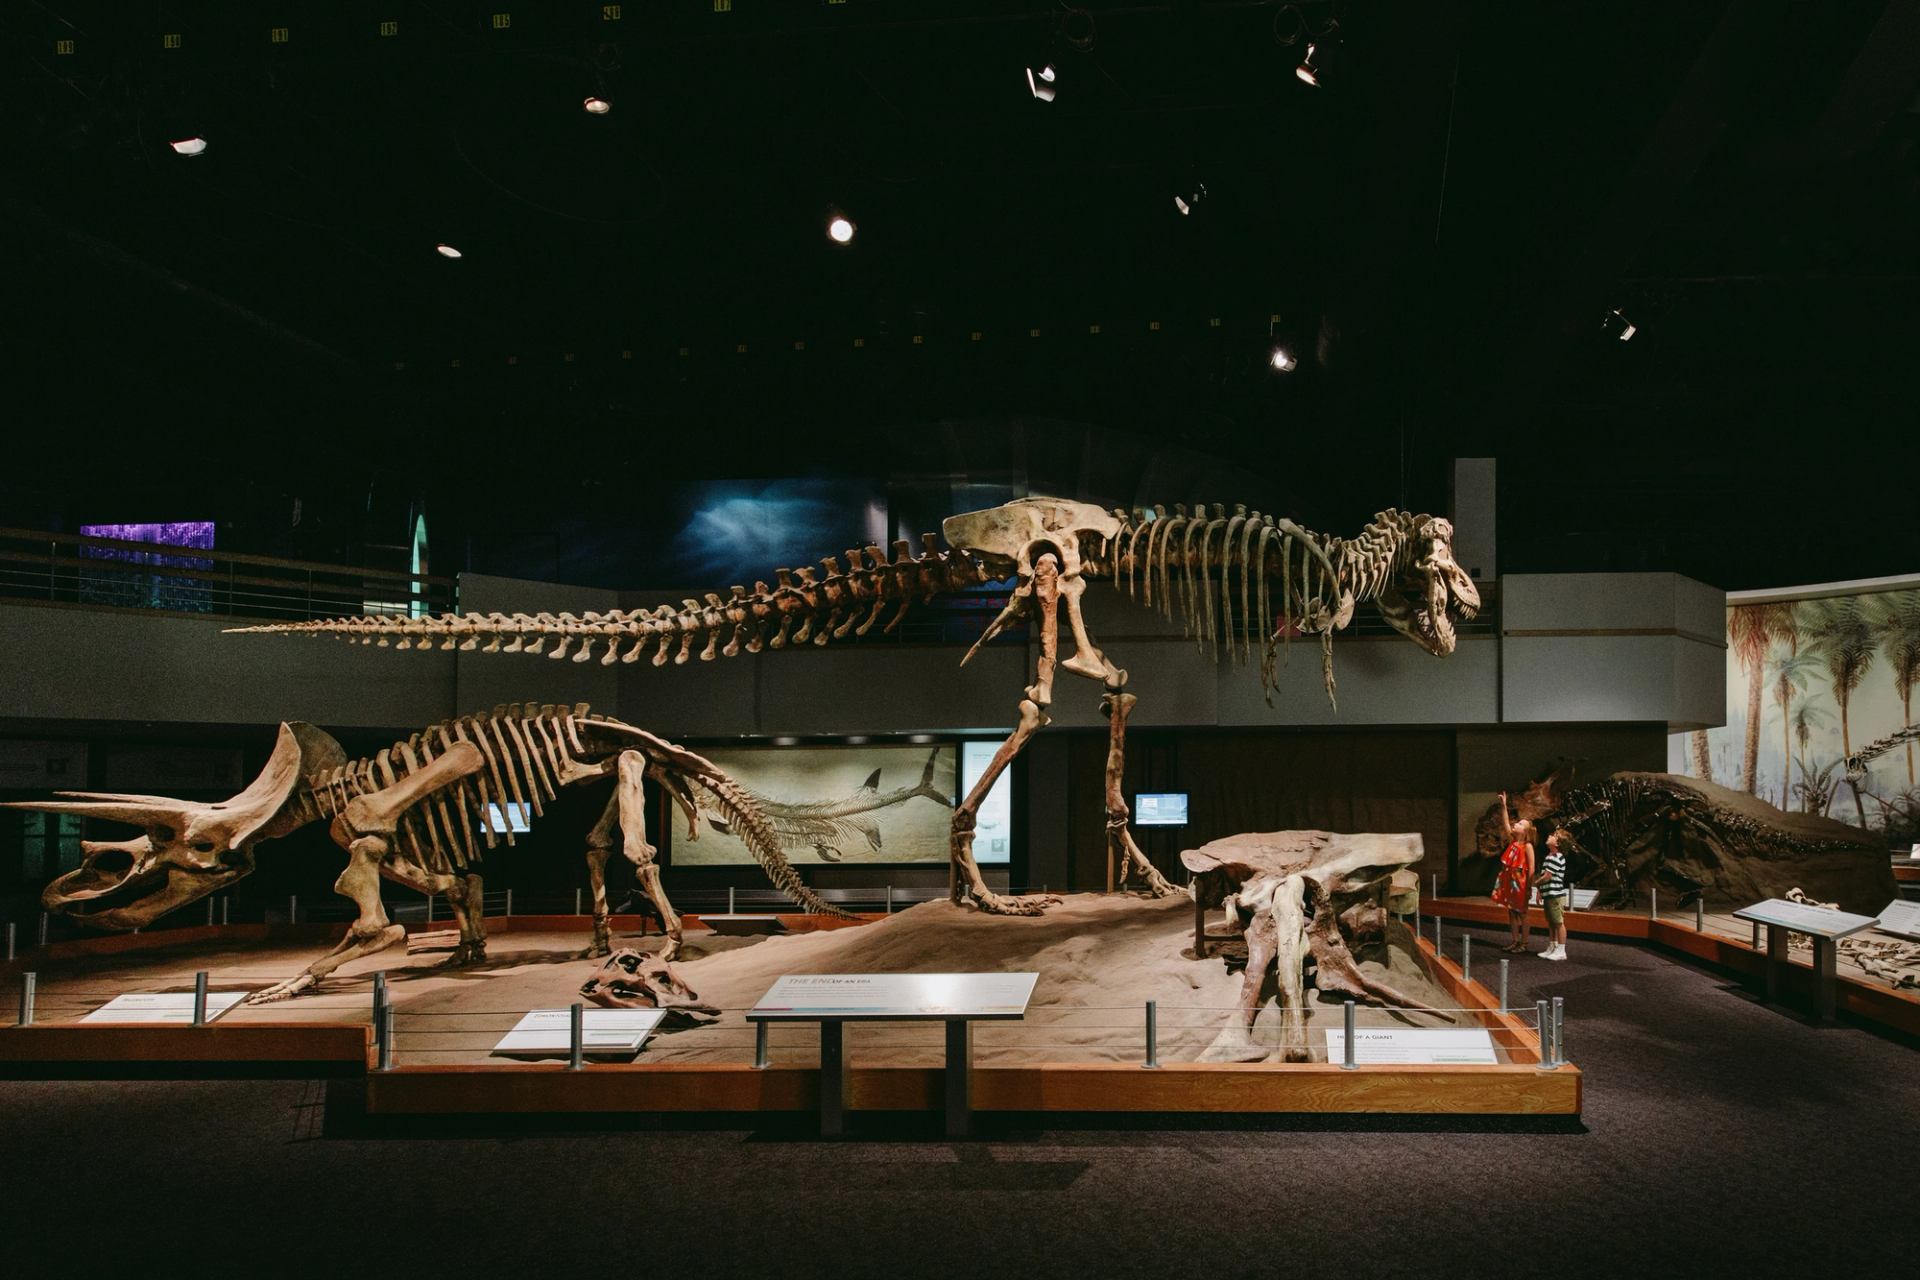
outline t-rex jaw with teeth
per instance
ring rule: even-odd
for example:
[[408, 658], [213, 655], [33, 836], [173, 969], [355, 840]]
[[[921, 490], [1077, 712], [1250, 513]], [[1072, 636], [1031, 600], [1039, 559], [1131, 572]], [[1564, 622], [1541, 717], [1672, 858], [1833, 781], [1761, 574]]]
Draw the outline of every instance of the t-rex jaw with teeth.
[[[1120, 783], [1126, 721], [1136, 698], [1124, 689], [1128, 677], [1093, 644], [1080, 603], [1089, 580], [1107, 579], [1142, 603], [1182, 617], [1187, 632], [1210, 657], [1247, 665], [1258, 643], [1262, 685], [1272, 701], [1280, 649], [1296, 635], [1319, 637], [1326, 694], [1333, 700], [1332, 635], [1350, 623], [1356, 604], [1371, 601], [1387, 624], [1431, 653], [1444, 657], [1456, 648], [1456, 621], [1473, 618], [1481, 602], [1471, 579], [1454, 561], [1448, 520], [1396, 510], [1381, 511], [1354, 539], [1331, 537], [1243, 507], [1113, 510], [1064, 499], [1031, 497], [945, 520], [943, 538], [925, 534], [918, 555], [905, 540], [825, 557], [820, 568], [779, 569], [774, 580], [647, 611], [449, 614], [417, 618], [370, 616], [233, 628], [237, 631], [333, 636], [379, 647], [535, 654], [578, 662], [677, 664], [831, 641], [896, 627], [914, 603], [1010, 577], [1016, 582], [1006, 605], [968, 654], [1018, 620], [1038, 620], [1035, 678], [1020, 701], [1016, 728], [952, 818], [951, 896], [994, 912], [1035, 915], [1048, 900], [1006, 898], [989, 891], [970, 853], [978, 808], [991, 785], [1047, 717], [1055, 669], [1099, 682], [1110, 732], [1106, 804], [1110, 887], [1137, 872], [1150, 894], [1173, 891], [1132, 840]], [[1064, 608], [1073, 652], [1059, 658], [1059, 612]]]

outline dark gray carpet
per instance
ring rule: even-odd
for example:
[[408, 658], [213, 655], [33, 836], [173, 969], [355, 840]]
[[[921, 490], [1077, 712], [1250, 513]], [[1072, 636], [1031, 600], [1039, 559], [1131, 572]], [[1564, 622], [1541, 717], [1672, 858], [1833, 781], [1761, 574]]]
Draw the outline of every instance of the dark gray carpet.
[[675, 1128], [652, 1123], [371, 1125], [313, 1081], [0, 1081], [0, 1257], [21, 1277], [38, 1263], [85, 1275], [163, 1267], [175, 1273], [645, 1275], [649, 1273], [1247, 1275], [1832, 1274], [1855, 1263], [1897, 1275], [1911, 1255], [1920, 1052], [1852, 1026], [1820, 1028], [1756, 1002], [1728, 979], [1637, 947], [1576, 941], [1570, 963], [1515, 960], [1514, 998], [1566, 997], [1570, 1056], [1588, 1072], [1585, 1123], [1351, 1120], [994, 1122], [976, 1143], [945, 1143], [925, 1128], [876, 1127], [838, 1145], [812, 1141], [804, 1123]]

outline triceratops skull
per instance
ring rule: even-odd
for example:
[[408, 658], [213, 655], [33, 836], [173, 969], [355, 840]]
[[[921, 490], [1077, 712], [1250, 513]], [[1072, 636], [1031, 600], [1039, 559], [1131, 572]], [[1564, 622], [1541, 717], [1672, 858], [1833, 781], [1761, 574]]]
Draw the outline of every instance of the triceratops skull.
[[611, 955], [596, 974], [581, 987], [581, 996], [598, 1006], [621, 1008], [659, 1008], [697, 1022], [719, 1017], [720, 1009], [701, 1001], [672, 964], [651, 953], [622, 949]]
[[1266, 1057], [1267, 1049], [1251, 1040], [1269, 964], [1276, 966], [1283, 1056], [1291, 1062], [1310, 1058], [1305, 1032], [1305, 968], [1309, 953], [1316, 963], [1316, 984], [1321, 991], [1428, 1012], [1434, 1011], [1361, 971], [1349, 946], [1349, 939], [1385, 937], [1385, 899], [1395, 873], [1420, 861], [1424, 847], [1419, 834], [1347, 834], [1299, 830], [1236, 835], [1181, 853], [1182, 863], [1195, 874], [1192, 891], [1199, 906], [1224, 905], [1229, 928], [1247, 935], [1248, 956], [1239, 1011], [1204, 1056], [1204, 1060], [1246, 1060]]
[[155, 796], [60, 791], [60, 800], [9, 803], [5, 807], [104, 819], [145, 828], [142, 835], [121, 841], [82, 842], [83, 865], [51, 882], [41, 900], [48, 911], [66, 914], [94, 927], [115, 930], [142, 928], [162, 915], [230, 885], [253, 870], [253, 846], [297, 825], [298, 818], [286, 812], [304, 775], [345, 763], [345, 754], [331, 737], [303, 723], [283, 723], [273, 752], [264, 770], [246, 790], [226, 802], [206, 803]]
[[1449, 520], [1429, 516], [1413, 529], [1410, 558], [1380, 594], [1377, 602], [1380, 614], [1391, 627], [1438, 657], [1452, 654], [1456, 645], [1455, 620], [1472, 620], [1482, 603], [1471, 577], [1455, 562], [1452, 544], [1453, 528]]

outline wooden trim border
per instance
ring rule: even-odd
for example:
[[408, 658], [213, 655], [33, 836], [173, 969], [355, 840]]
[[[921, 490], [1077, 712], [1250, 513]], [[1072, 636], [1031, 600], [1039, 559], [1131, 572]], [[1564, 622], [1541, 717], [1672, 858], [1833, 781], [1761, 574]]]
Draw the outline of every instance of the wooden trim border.
[[69, 1023], [0, 1027], [0, 1063], [103, 1067], [118, 1064], [326, 1064], [364, 1069], [371, 1065], [372, 1035], [370, 1026], [351, 1024], [218, 1022], [202, 1027], [161, 1024], [120, 1024], [93, 1026]]

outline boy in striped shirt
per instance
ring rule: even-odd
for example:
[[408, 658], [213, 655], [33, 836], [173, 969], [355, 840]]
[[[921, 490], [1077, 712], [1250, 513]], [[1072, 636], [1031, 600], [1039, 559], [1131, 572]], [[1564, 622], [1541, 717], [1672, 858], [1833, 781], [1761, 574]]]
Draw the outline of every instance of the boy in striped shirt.
[[1565, 910], [1569, 902], [1570, 894], [1562, 832], [1556, 829], [1547, 836], [1545, 855], [1541, 861], [1535, 882], [1540, 894], [1548, 925], [1549, 945], [1541, 954], [1543, 960], [1558, 961], [1567, 959], [1565, 948], [1566, 937]]

